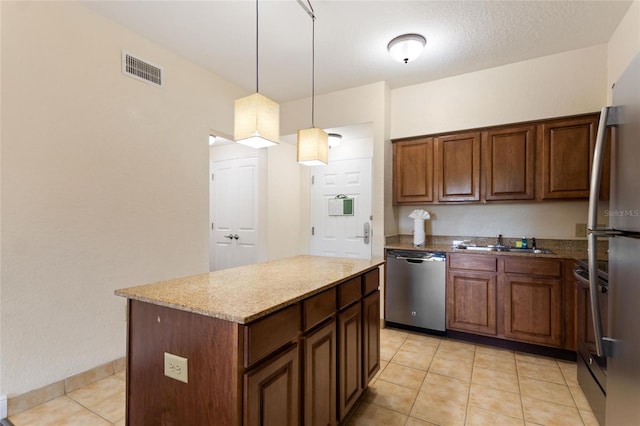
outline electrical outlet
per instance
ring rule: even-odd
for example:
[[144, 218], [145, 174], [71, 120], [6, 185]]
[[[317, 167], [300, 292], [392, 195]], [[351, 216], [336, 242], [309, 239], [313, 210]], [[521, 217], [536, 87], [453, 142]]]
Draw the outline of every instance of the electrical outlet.
[[185, 383], [188, 383], [188, 359], [170, 353], [164, 352], [164, 375], [166, 376]]
[[579, 223], [575, 225], [575, 236], [578, 237], [586, 237], [587, 235], [587, 225], [583, 223]]

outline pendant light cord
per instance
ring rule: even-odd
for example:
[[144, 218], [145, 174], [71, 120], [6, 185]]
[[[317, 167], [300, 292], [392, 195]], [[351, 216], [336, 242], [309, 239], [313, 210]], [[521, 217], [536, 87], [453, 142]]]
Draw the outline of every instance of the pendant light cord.
[[[315, 128], [314, 118], [315, 106], [315, 19], [315, 15], [312, 15], [312, 115], [312, 119], [311, 128]], [[310, 7], [312, 5], [309, 3]]]
[[312, 120], [311, 127], [315, 128], [314, 118], [315, 106], [315, 22], [316, 18], [315, 13], [311, 4], [310, 0], [307, 0], [308, 8], [307, 7], [302, 0], [297, 0], [298, 3], [312, 19], [312, 103], [311, 112]]
[[259, 93], [259, 34], [259, 9], [258, 5], [259, 1], [257, 0], [256, 1], [256, 93]]

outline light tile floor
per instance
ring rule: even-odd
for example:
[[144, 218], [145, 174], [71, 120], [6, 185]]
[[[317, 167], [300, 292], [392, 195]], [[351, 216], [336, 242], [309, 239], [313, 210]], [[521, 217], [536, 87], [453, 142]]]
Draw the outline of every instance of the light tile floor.
[[392, 329], [381, 329], [381, 369], [373, 380], [347, 425], [423, 426], [428, 425], [482, 425], [501, 426], [520, 425], [599, 426], [577, 382], [576, 363], [549, 358]]
[[121, 372], [98, 381], [28, 410], [10, 417], [9, 420], [16, 426], [125, 426], [125, 373]]
[[[361, 400], [349, 422], [348, 426], [381, 425], [387, 426], [464, 425], [500, 426], [519, 425], [575, 425], [598, 426], [597, 422], [577, 383], [575, 363], [407, 332], [395, 329], [381, 329], [381, 368]], [[125, 410], [125, 373], [120, 373], [8, 418], [16, 426], [80, 425], [85, 426], [123, 426]]]

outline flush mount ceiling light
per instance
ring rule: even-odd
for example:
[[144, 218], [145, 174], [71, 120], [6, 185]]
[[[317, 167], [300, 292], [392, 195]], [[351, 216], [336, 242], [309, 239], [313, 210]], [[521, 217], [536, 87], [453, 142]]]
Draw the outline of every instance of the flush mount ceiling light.
[[315, 69], [315, 15], [313, 9], [309, 0], [307, 0], [309, 7], [308, 10], [300, 0], [299, 2], [312, 19], [312, 93], [311, 128], [300, 130], [298, 131], [297, 148], [297, 158], [299, 163], [309, 166], [323, 165], [328, 163], [328, 134], [321, 129], [315, 127], [314, 122], [315, 88], [315, 77], [314, 73]]
[[332, 148], [340, 144], [342, 137], [342, 135], [335, 133], [328, 133], [328, 144], [329, 148]]
[[238, 143], [254, 148], [262, 148], [277, 145], [279, 141], [279, 105], [275, 102], [259, 93], [259, 40], [258, 33], [259, 25], [258, 0], [256, 0], [256, 93], [252, 95], [235, 100], [234, 107], [234, 140]]
[[397, 61], [407, 63], [416, 59], [420, 55], [426, 44], [426, 39], [422, 35], [416, 34], [403, 34], [391, 40], [388, 45], [387, 48], [393, 59]]

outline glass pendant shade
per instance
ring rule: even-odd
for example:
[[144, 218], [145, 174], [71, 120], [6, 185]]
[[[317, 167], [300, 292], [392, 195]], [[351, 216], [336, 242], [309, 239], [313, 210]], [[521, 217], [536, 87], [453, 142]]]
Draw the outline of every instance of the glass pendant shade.
[[279, 105], [275, 102], [264, 96], [259, 93], [254, 94], [235, 100], [234, 107], [234, 140], [238, 143], [254, 148], [262, 148], [277, 145], [279, 142]]
[[308, 166], [326, 165], [328, 162], [328, 134], [321, 129], [317, 128], [309, 128], [298, 131], [297, 150], [297, 161], [302, 164]]

